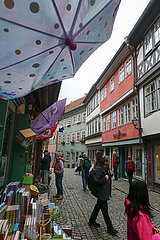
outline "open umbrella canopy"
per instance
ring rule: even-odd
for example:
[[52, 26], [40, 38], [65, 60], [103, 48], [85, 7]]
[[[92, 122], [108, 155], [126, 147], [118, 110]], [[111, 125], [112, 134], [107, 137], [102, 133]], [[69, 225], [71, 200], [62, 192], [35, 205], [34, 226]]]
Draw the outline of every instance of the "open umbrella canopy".
[[48, 135], [49, 131], [48, 130], [52, 129], [52, 131], [55, 131], [57, 125], [56, 124], [58, 121], [63, 115], [65, 111], [65, 109], [66, 99], [63, 99], [56, 102], [39, 114], [31, 123], [31, 128], [36, 134], [36, 136], [37, 138], [43, 135]]
[[34, 90], [42, 87], [74, 76], [76, 72], [86, 59], [102, 44], [110, 38], [116, 14], [121, 0], [44, 0], [29, 0], [25, 1], [13, 0], [4, 0], [0, 2], [0, 91], [0, 97], [6, 99], [11, 99], [21, 97], [29, 93]]

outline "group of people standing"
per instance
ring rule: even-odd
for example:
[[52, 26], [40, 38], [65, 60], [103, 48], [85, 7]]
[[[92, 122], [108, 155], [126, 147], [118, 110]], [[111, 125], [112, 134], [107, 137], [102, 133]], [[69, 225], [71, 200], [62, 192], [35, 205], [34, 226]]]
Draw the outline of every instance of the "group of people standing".
[[[133, 173], [135, 168], [134, 163], [131, 158], [131, 155], [126, 162], [126, 170], [128, 177], [130, 185], [129, 186], [129, 193], [125, 200], [124, 207], [125, 205], [125, 212], [127, 216], [127, 240], [160, 240], [160, 231], [154, 226], [152, 226], [151, 220], [152, 216], [151, 207], [149, 201], [149, 190], [145, 182], [140, 181], [136, 181], [132, 182]], [[117, 236], [118, 232], [113, 226], [112, 221], [109, 215], [108, 208], [108, 202], [111, 198], [112, 182], [113, 173], [110, 168], [110, 156], [103, 156], [103, 153], [100, 151], [96, 151], [96, 161], [93, 167], [94, 175], [93, 173], [93, 178], [96, 185], [99, 186], [96, 191], [91, 193], [98, 199], [90, 216], [88, 223], [90, 227], [100, 227], [100, 224], [96, 221], [98, 216], [99, 211], [101, 210], [104, 220], [106, 224], [108, 233], [113, 236]], [[55, 159], [54, 170], [56, 183], [57, 193], [54, 197], [59, 200], [63, 199], [63, 189], [62, 182], [64, 170], [64, 159], [61, 153], [55, 153]], [[87, 182], [89, 171], [91, 167], [91, 162], [86, 154], [82, 153], [79, 158], [79, 171], [82, 171], [82, 178], [83, 190], [86, 191], [87, 186]], [[118, 171], [119, 159], [115, 151], [113, 153], [113, 159], [114, 179], [118, 181]], [[45, 151], [44, 156], [45, 159], [49, 159], [48, 152], [49, 151]], [[46, 171], [44, 171], [44, 178], [46, 182]], [[48, 163], [48, 167], [50, 162], [46, 160]]]

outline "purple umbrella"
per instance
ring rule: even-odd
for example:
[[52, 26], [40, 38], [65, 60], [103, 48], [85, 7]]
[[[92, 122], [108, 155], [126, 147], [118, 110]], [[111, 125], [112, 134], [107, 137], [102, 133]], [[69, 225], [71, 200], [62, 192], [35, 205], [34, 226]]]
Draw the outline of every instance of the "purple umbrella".
[[37, 137], [41, 136], [47, 129], [51, 129], [56, 123], [63, 115], [65, 111], [66, 98], [62, 100], [58, 101], [53, 104], [38, 115], [31, 123], [31, 129], [35, 132]]
[[33, 0], [5, 0], [0, 2], [0, 90], [0, 97], [6, 99], [11, 99], [24, 96], [34, 90], [74, 76], [76, 72], [88, 57], [100, 46], [109, 39], [111, 35], [116, 14], [121, 0]]

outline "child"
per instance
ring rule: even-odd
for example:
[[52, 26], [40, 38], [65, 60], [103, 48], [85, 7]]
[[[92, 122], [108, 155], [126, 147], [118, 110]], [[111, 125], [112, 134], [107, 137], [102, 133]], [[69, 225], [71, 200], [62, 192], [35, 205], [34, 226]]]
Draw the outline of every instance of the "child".
[[129, 194], [125, 201], [125, 207], [126, 207], [125, 211], [127, 215], [127, 239], [130, 240], [160, 240], [159, 230], [153, 227], [151, 221], [152, 214], [151, 213], [151, 209], [149, 201], [149, 192], [146, 183], [141, 181], [136, 181], [129, 185], [130, 186], [129, 190]]

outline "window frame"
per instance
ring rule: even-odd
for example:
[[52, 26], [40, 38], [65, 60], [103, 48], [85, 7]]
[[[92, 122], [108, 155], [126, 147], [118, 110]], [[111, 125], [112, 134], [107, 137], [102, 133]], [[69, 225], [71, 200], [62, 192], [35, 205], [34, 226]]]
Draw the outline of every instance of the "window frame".
[[121, 106], [118, 110], [118, 127], [120, 127], [124, 125], [124, 117], [123, 106]]
[[110, 131], [110, 125], [111, 117], [110, 119], [110, 114], [111, 113], [107, 114], [106, 119], [106, 131]]
[[[132, 63], [131, 56], [126, 60], [125, 65], [125, 78], [127, 78], [130, 74], [131, 76], [132, 70]], [[127, 71], [128, 67], [130, 70], [131, 71]]]
[[[123, 63], [119, 69], [119, 84], [121, 84], [124, 80], [124, 65]], [[123, 76], [123, 80], [122, 77], [121, 76]], [[123, 70], [123, 71], [122, 72], [122, 70]]]
[[[124, 125], [129, 124], [131, 121], [131, 105], [130, 101], [128, 102], [124, 105]], [[126, 107], [127, 105], [127, 109]], [[128, 107], [129, 105], [129, 109]]]
[[112, 76], [112, 78], [110, 80], [110, 93], [113, 92], [114, 88], [114, 76]]
[[[152, 49], [153, 47], [152, 41], [153, 37], [152, 38], [152, 33], [151, 28], [145, 36], [144, 39], [144, 52], [146, 56]], [[148, 40], [149, 36], [150, 38], [148, 42]]]
[[[155, 79], [152, 81], [144, 87], [144, 95], [145, 111], [145, 116], [152, 113], [153, 112], [157, 110], [157, 95], [156, 80], [158, 79]], [[147, 89], [148, 88], [150, 87], [151, 89], [151, 86], [154, 82], [155, 90], [153, 91], [148, 92], [150, 93], [146, 93]], [[153, 110], [151, 106], [153, 101], [152, 102], [153, 94], [154, 92], [155, 94], [154, 100], [155, 104], [155, 108]], [[147, 111], [148, 107], [147, 106], [149, 103], [149, 111]], [[147, 99], [149, 96], [149, 101], [147, 105], [147, 102], [148, 100]]]
[[[155, 45], [160, 41], [160, 18], [155, 22], [154, 27], [154, 39]], [[158, 32], [157, 37], [155, 36], [156, 32]], [[156, 42], [156, 37], [158, 39]], [[155, 26], [158, 25], [159, 25], [159, 26]]]
[[[115, 129], [116, 129], [116, 110], [112, 112], [112, 120], [111, 127], [112, 125], [112, 130]], [[114, 120], [114, 121], [113, 122], [113, 120]]]

